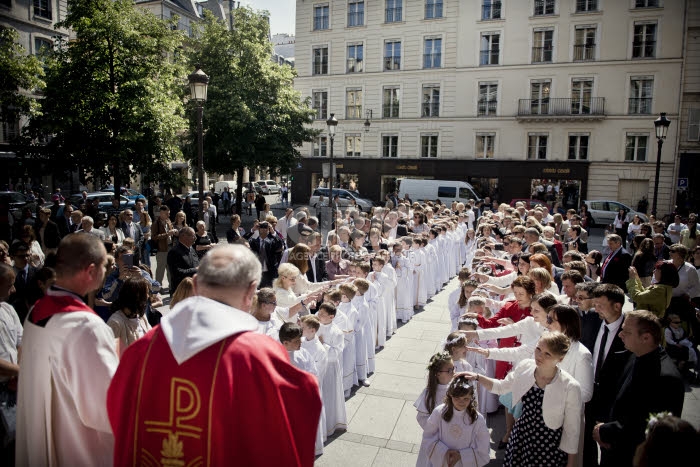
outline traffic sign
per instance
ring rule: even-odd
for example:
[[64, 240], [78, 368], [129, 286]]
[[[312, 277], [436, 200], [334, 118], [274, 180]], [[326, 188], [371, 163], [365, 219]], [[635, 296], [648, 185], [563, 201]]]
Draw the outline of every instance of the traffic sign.
[[688, 183], [689, 179], [687, 178], [678, 178], [677, 181], [677, 189], [682, 190], [684, 190], [688, 188]]

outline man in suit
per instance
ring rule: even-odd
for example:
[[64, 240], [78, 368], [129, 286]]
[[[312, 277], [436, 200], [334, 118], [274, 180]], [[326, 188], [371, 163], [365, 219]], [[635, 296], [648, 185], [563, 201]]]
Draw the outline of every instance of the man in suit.
[[47, 208], [42, 208], [39, 212], [39, 222], [35, 224], [34, 228], [36, 237], [45, 252], [54, 251], [57, 249], [61, 239], [61, 235], [57, 224], [50, 220], [51, 210]]
[[61, 237], [65, 236], [69, 233], [71, 233], [70, 229], [72, 224], [71, 218], [73, 211], [73, 206], [67, 203], [64, 207], [62, 215], [56, 217], [56, 223]]
[[660, 345], [662, 338], [662, 328], [659, 320], [652, 312], [641, 310], [627, 312], [620, 335], [626, 349], [634, 355], [625, 367], [620, 387], [610, 412], [609, 420], [605, 423], [599, 423], [594, 427], [593, 436], [601, 447], [601, 466], [631, 467], [636, 448], [645, 438], [645, 431], [649, 415], [669, 410], [677, 417], [681, 417], [685, 391], [685, 384], [674, 363]]
[[526, 243], [523, 246], [523, 251], [527, 251], [530, 245], [534, 243], [541, 243], [546, 246], [550, 256], [552, 264], [557, 267], [561, 267], [560, 259], [557, 251], [553, 243], [540, 236], [540, 232], [534, 227], [530, 227], [525, 230], [523, 237]]
[[139, 224], [136, 224], [133, 220], [134, 217], [132, 209], [126, 209], [124, 212], [124, 216], [125, 222], [122, 223], [121, 227], [125, 237], [134, 239], [135, 246], [134, 249], [135, 258], [139, 261], [135, 261], [135, 266], [141, 259], [141, 253], [144, 241], [143, 233]]
[[196, 252], [192, 246], [195, 240], [195, 231], [190, 227], [185, 227], [180, 230], [178, 237], [178, 243], [168, 251], [167, 260], [167, 264], [170, 277], [170, 294], [174, 293], [182, 280], [187, 277], [192, 277], [196, 272], [199, 265], [199, 259]]
[[35, 276], [38, 270], [29, 263], [30, 255], [29, 248], [24, 244], [20, 242], [12, 245], [10, 251], [10, 255], [14, 261], [13, 269], [15, 274], [14, 293], [10, 295], [8, 302], [14, 307], [21, 322], [23, 322], [35, 300], [39, 298], [38, 289]]
[[665, 238], [664, 234], [660, 233], [654, 233], [652, 238], [654, 245], [654, 254], [656, 257], [657, 261], [670, 260], [670, 250], [668, 246], [665, 242]]
[[327, 250], [321, 246], [322, 240], [320, 232], [314, 232], [308, 236], [307, 243], [310, 248], [309, 259], [309, 267], [306, 274], [309, 282], [315, 283], [322, 282], [327, 280], [327, 276], [325, 264], [325, 260], [328, 255]]
[[629, 278], [629, 274], [628, 270], [632, 262], [632, 255], [623, 248], [622, 243], [622, 238], [616, 234], [609, 234], [606, 240], [611, 253], [603, 260], [601, 271], [601, 282], [616, 285], [621, 288], [626, 292], [627, 291], [625, 283]]
[[618, 380], [630, 356], [619, 336], [619, 331], [625, 319], [622, 310], [625, 299], [624, 291], [613, 284], [600, 284], [593, 291], [593, 301], [596, 313], [587, 313], [582, 318], [582, 336], [580, 342], [592, 353], [594, 368], [594, 388], [592, 397], [585, 407], [584, 447], [583, 460], [585, 466], [598, 466], [598, 449], [592, 436], [594, 427], [596, 423], [608, 421], [609, 413], [618, 391]]
[[262, 277], [260, 287], [271, 287], [273, 279], [277, 277], [277, 273], [284, 247], [284, 243], [276, 236], [269, 235], [270, 231], [270, 226], [268, 222], [261, 222], [258, 226], [259, 238], [250, 238], [249, 243], [251, 249], [259, 259], [262, 265]]

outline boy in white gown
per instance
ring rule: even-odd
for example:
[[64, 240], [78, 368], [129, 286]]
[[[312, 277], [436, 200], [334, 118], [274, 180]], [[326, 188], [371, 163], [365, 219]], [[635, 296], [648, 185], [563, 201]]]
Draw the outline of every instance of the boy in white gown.
[[413, 290], [411, 286], [413, 277], [412, 265], [410, 261], [407, 257], [404, 250], [403, 242], [398, 242], [393, 245], [393, 254], [392, 263], [396, 264], [395, 269], [397, 276], [397, 284], [396, 309], [397, 319], [399, 319], [404, 323], [408, 322], [413, 313], [412, 294], [404, 293], [400, 292]]
[[326, 302], [321, 304], [316, 315], [320, 323], [320, 328], [317, 334], [320, 341], [327, 350], [328, 358], [328, 367], [321, 386], [322, 390], [322, 400], [326, 415], [326, 436], [330, 436], [338, 429], [347, 429], [347, 420], [342, 375], [342, 354], [344, 346], [344, 339], [343, 334], [339, 327], [333, 323], [336, 313], [335, 305]]
[[353, 386], [359, 384], [356, 368], [356, 347], [355, 334], [359, 326], [359, 314], [350, 301], [354, 296], [356, 291], [352, 285], [346, 284], [341, 284], [338, 291], [334, 291], [329, 294], [334, 302], [336, 293], [340, 293], [340, 301], [337, 305], [337, 311], [344, 314], [346, 318], [346, 326], [343, 330], [344, 334], [345, 345], [343, 351], [343, 383], [345, 398], [349, 397]]
[[390, 253], [386, 250], [381, 249], [377, 254], [375, 259], [380, 259], [384, 261], [384, 266], [382, 267], [382, 271], [389, 279], [389, 286], [390, 290], [387, 311], [387, 337], [391, 337], [398, 328], [397, 324], [396, 307], [396, 297], [397, 277], [396, 272], [391, 263]]
[[375, 353], [372, 335], [370, 312], [369, 306], [364, 297], [370, 287], [369, 282], [363, 279], [355, 279], [353, 285], [357, 292], [351, 302], [358, 312], [360, 323], [360, 328], [356, 333], [356, 365], [358, 381], [361, 385], [368, 386], [367, 378], [369, 373], [370, 359], [372, 362], [372, 372], [374, 369], [374, 363]]
[[[380, 304], [379, 298], [381, 293], [381, 287], [378, 283], [370, 282], [367, 275], [371, 272], [371, 267], [369, 262], [363, 262], [350, 267], [351, 275], [359, 279], [363, 279], [367, 280], [370, 286], [364, 297], [369, 308], [371, 333], [370, 332], [371, 344], [373, 348], [372, 355], [378, 346], [378, 312]], [[368, 362], [368, 373], [374, 373], [374, 359]]]
[[[317, 333], [320, 328], [320, 323], [315, 315], [307, 315], [301, 318], [303, 337], [301, 345], [311, 356], [315, 363], [318, 375], [319, 389], [322, 394], [322, 382], [325, 376], [328, 365], [328, 354], [326, 349], [317, 336]], [[326, 433], [326, 419], [325, 408], [322, 406], [316, 441], [315, 454], [319, 455], [323, 453], [323, 445], [327, 438]]]
[[459, 377], [450, 382], [445, 403], [437, 406], [432, 412], [426, 423], [416, 465], [422, 467], [440, 467], [447, 465], [462, 467], [480, 467], [490, 462], [490, 439], [489, 431], [484, 417], [476, 409], [476, 404], [474, 398], [474, 387], [463, 377]]
[[377, 320], [377, 348], [385, 346], [389, 323], [387, 323], [387, 315], [389, 315], [387, 309], [391, 304], [389, 294], [394, 293], [390, 286], [390, 280], [387, 275], [381, 271], [384, 265], [384, 260], [380, 258], [375, 258], [372, 264], [373, 271], [367, 277], [369, 281], [377, 286], [378, 293]]
[[415, 260], [414, 264], [416, 268], [416, 273], [414, 276], [415, 298], [415, 306], [421, 308], [425, 306], [427, 302], [427, 288], [426, 283], [427, 261], [425, 251], [422, 247], [420, 238], [416, 237], [413, 238], [412, 251], [414, 254]]

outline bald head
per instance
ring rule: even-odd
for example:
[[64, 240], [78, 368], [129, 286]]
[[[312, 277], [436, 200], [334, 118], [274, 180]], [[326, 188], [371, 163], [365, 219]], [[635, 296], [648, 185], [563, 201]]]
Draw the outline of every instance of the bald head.
[[260, 280], [262, 271], [261, 264], [255, 255], [247, 248], [241, 245], [221, 245], [213, 248], [202, 258], [195, 277], [195, 287], [197, 295], [204, 296], [227, 304], [244, 311], [249, 311], [252, 300]]

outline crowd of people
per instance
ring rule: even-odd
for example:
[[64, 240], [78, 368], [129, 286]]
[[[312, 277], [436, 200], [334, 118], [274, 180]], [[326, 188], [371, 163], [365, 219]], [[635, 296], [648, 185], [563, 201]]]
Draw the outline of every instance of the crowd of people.
[[[689, 431], [680, 418], [686, 378], [697, 378], [698, 315], [700, 253], [685, 244], [695, 238], [694, 215], [683, 228], [643, 223], [632, 238], [637, 249], [630, 254], [623, 246], [626, 238], [610, 232], [601, 251], [589, 249], [586, 212], [550, 213], [545, 205], [528, 211], [524, 206], [392, 201], [369, 212], [324, 208], [334, 214], [329, 232], [322, 236], [319, 219], [307, 209], [288, 209], [278, 218], [263, 206], [249, 231], [242, 228], [240, 215], [231, 214], [225, 242], [217, 238], [218, 202], [210, 197], [203, 200], [204, 218], [196, 222], [181, 205], [168, 198], [109, 213], [104, 226], [67, 203], [62, 211], [40, 210], [38, 223], [23, 226], [13, 244], [0, 243], [0, 399], [3, 421], [17, 419], [16, 432], [3, 423], [3, 453], [9, 453], [15, 437], [17, 465], [103, 465], [133, 463], [186, 463], [200, 459], [223, 465], [233, 449], [245, 465], [310, 465], [330, 435], [347, 427], [346, 401], [357, 388], [370, 385], [378, 350], [456, 276], [460, 285], [448, 297], [451, 327], [445, 330], [444, 350], [429, 359], [427, 386], [415, 403], [417, 420], [424, 432], [417, 465], [483, 465], [489, 462], [489, 414], [506, 407], [506, 431], [497, 448], [505, 450], [505, 465], [650, 465], [634, 459], [638, 449], [653, 457], [660, 446], [650, 435]], [[647, 429], [647, 418], [660, 412], [666, 430]], [[162, 306], [166, 276], [171, 302]], [[621, 311], [627, 299], [633, 301], [635, 311]], [[264, 448], [269, 437], [275, 440], [276, 451]], [[661, 388], [663, 393], [650, 396], [649, 388]], [[151, 256], [156, 255], [156, 269], [151, 271]]]

